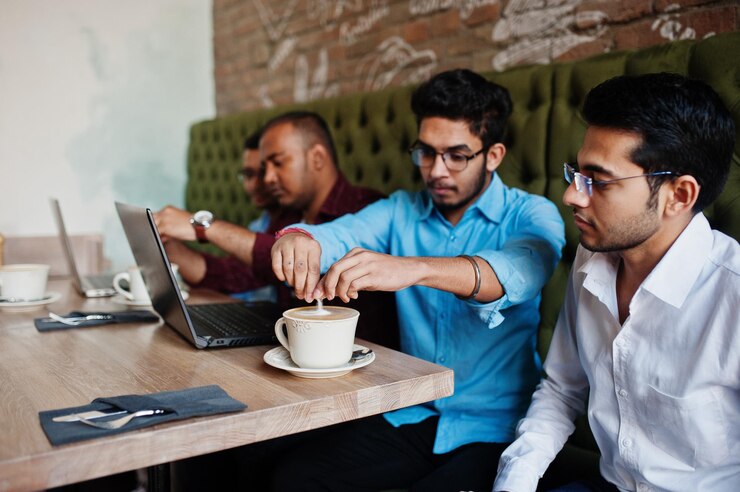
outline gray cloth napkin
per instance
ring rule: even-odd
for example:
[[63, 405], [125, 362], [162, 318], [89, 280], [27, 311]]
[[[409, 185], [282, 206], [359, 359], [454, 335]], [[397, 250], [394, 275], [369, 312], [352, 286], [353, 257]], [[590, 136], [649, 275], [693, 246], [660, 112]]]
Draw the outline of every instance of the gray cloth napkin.
[[[216, 385], [211, 385], [145, 395], [128, 395], [100, 398], [87, 405], [39, 412], [41, 426], [52, 445], [58, 445], [116, 434], [157, 424], [192, 417], [240, 411], [248, 407], [245, 404], [230, 397], [223, 389]], [[53, 422], [53, 417], [95, 410], [109, 412], [124, 410], [131, 412], [158, 409], [167, 413], [135, 418], [119, 429], [100, 429], [81, 422]], [[122, 414], [112, 418], [124, 416]]]
[[145, 310], [128, 310], [126, 311], [102, 312], [89, 312], [73, 311], [61, 316], [66, 318], [81, 317], [91, 315], [111, 315], [111, 319], [95, 320], [86, 320], [75, 326], [68, 325], [51, 319], [47, 317], [34, 319], [34, 324], [39, 332], [65, 329], [89, 327], [107, 324], [124, 323], [136, 323], [155, 322], [159, 321], [159, 317], [151, 311]]

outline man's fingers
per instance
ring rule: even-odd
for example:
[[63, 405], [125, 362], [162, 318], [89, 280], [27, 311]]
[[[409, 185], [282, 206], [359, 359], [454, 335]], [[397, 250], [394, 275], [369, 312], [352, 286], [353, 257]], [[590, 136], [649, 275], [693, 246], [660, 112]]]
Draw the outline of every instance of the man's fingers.
[[282, 252], [280, 250], [276, 250], [271, 253], [272, 264], [272, 268], [273, 272], [280, 281], [285, 281], [286, 279], [283, 270]]
[[308, 250], [306, 259], [307, 263], [306, 279], [306, 283], [305, 287], [306, 291], [306, 298], [307, 302], [313, 302], [314, 299], [321, 298], [323, 292], [314, 293], [319, 281], [320, 275], [320, 253], [313, 248]]
[[290, 250], [291, 251], [283, 251], [282, 261], [283, 263], [283, 271], [285, 280], [289, 285], [293, 286], [295, 285], [294, 276], [294, 261], [293, 257], [294, 251]]
[[307, 277], [307, 261], [308, 252], [305, 250], [296, 250], [294, 253], [294, 266], [293, 270], [294, 274], [294, 288], [298, 298], [306, 298], [308, 294], [313, 293], [306, 290]]

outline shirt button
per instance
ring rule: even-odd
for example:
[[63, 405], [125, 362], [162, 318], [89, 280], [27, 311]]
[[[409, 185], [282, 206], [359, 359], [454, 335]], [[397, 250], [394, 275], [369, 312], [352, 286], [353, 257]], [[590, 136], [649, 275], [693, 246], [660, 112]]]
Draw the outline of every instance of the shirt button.
[[444, 363], [446, 361], [445, 357], [439, 357], [438, 360], [439, 363]]
[[623, 389], [620, 389], [618, 392], [619, 396], [623, 397], [623, 398], [627, 396], [627, 391]]
[[631, 439], [627, 438], [626, 438], [622, 440], [622, 444], [625, 448], [629, 448], [630, 447], [632, 443]]
[[450, 236], [450, 241], [455, 241], [456, 237], [454, 234]]
[[616, 341], [617, 346], [622, 347], [623, 347], [625, 343], [623, 339], [621, 338]]
[[638, 486], [638, 490], [642, 491], [646, 491], [650, 490], [650, 488], [647, 484], [643, 483], [639, 483]]

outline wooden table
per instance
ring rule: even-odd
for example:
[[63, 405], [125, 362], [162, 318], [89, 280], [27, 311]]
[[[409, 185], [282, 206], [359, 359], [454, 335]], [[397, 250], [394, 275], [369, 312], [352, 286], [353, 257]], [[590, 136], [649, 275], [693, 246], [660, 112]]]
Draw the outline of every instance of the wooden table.
[[[48, 309], [61, 314], [73, 310], [98, 311], [127, 309], [109, 299], [81, 299], [66, 281], [51, 281], [48, 290], [63, 293], [61, 301], [31, 312], [18, 313], [0, 312], [0, 491], [43, 489], [165, 463], [376, 414], [448, 396], [453, 392], [453, 371], [371, 343], [361, 342], [375, 350], [377, 358], [372, 364], [341, 377], [329, 379], [303, 379], [264, 364], [263, 355], [271, 346], [197, 350], [163, 323], [112, 325], [39, 333], [33, 325], [33, 318], [46, 316]], [[149, 393], [206, 385], [217, 384], [236, 399], [248, 404], [246, 411], [172, 422], [113, 436], [53, 447], [43, 432], [38, 419], [38, 411], [83, 405], [100, 396]], [[193, 295], [194, 303], [224, 299], [221, 294]]]

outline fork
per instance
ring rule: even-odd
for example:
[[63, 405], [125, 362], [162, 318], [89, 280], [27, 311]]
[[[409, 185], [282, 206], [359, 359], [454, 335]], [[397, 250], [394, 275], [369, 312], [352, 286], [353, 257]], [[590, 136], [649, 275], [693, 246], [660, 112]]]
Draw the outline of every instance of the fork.
[[80, 417], [79, 422], [95, 427], [103, 429], [119, 429], [135, 418], [143, 416], [148, 416], [166, 413], [165, 410], [158, 409], [156, 410], [142, 410], [131, 413], [113, 420], [106, 421], [90, 420]]
[[86, 321], [95, 320], [109, 320], [113, 318], [113, 316], [109, 314], [100, 314], [66, 318], [56, 314], [52, 312], [49, 312], [49, 318], [69, 326], [77, 326], [82, 323]]

